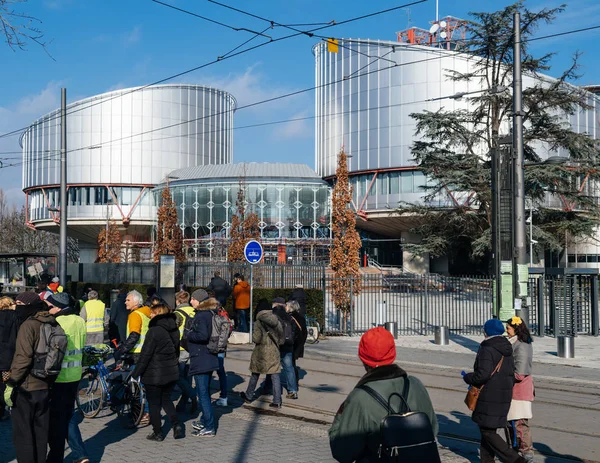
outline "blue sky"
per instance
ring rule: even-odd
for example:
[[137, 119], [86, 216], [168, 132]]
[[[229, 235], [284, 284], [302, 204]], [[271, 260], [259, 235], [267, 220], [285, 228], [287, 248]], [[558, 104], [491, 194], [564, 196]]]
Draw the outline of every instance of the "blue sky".
[[[213, 60], [251, 37], [247, 32], [230, 30], [175, 11], [147, 0], [30, 0], [18, 6], [20, 10], [41, 19], [46, 39], [52, 41], [48, 48], [56, 61], [51, 60], [40, 47], [31, 44], [27, 51], [11, 51], [4, 43], [0, 44], [0, 134], [23, 127], [36, 118], [58, 107], [61, 86], [67, 87], [70, 101], [118, 88], [143, 85]], [[272, 44], [179, 78], [173, 81], [211, 85], [230, 91], [242, 105], [314, 86], [314, 61], [310, 47], [319, 40], [301, 36]], [[308, 121], [235, 131], [234, 140], [234, 161], [259, 161], [304, 162], [314, 167], [314, 122]], [[340, 0], [221, 0], [228, 4], [284, 24], [338, 21], [407, 3], [397, 0], [378, 0], [371, 2]], [[328, 30], [324, 35], [394, 40], [396, 31], [406, 28], [410, 19], [412, 25], [428, 28], [431, 20], [435, 19], [435, 0]], [[600, 30], [534, 42], [532, 49], [535, 53], [557, 52], [550, 75], [557, 74], [569, 63], [571, 55], [578, 50], [583, 52], [581, 84], [600, 84], [600, 67], [597, 46]], [[309, 93], [238, 112], [234, 116], [236, 126], [314, 115], [314, 93]], [[600, 24], [600, 3], [596, 0], [573, 0], [555, 23], [540, 30], [539, 36]], [[166, 2], [237, 27], [262, 30], [267, 24], [202, 0], [166, 0]], [[509, 3], [502, 0], [479, 2], [463, 0], [439, 1], [440, 16], [451, 15], [467, 19], [469, 11], [498, 10]], [[0, 168], [0, 187], [4, 189], [12, 203], [19, 204], [25, 200], [20, 190], [21, 167]], [[0, 140], [0, 153], [19, 151], [18, 136]], [[527, 4], [530, 9], [557, 6], [563, 2], [534, 0]], [[19, 161], [7, 159], [17, 154], [0, 154], [3, 164]], [[289, 34], [283, 28], [271, 30], [273, 37]]]

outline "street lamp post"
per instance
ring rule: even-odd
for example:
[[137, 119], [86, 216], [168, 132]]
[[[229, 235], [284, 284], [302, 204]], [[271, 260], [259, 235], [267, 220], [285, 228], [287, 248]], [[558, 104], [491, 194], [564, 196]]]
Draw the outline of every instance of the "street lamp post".
[[105, 255], [108, 260], [108, 254], [109, 234], [109, 220], [111, 215], [110, 212], [110, 206], [112, 206], [113, 202], [112, 198], [108, 198], [110, 199], [107, 199], [106, 218], [105, 242]]

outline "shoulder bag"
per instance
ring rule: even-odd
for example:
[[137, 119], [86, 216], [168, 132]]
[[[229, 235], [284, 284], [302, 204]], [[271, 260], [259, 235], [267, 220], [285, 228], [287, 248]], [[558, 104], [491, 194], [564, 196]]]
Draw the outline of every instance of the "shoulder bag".
[[[471, 385], [468, 391], [464, 401], [467, 406], [469, 410], [474, 411], [476, 407], [477, 402], [482, 389], [483, 389], [484, 385], [478, 388], [478, 387]], [[503, 362], [504, 357], [503, 355], [500, 361], [492, 373], [490, 378], [499, 371], [501, 367]]]

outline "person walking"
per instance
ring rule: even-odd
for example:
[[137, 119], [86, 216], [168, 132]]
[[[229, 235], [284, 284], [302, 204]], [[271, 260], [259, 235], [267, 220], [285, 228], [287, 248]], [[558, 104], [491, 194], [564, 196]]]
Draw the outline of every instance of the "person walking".
[[215, 271], [214, 276], [211, 280], [208, 286], [207, 291], [211, 291], [215, 293], [215, 298], [218, 300], [222, 307], [225, 307], [227, 299], [231, 293], [232, 289], [228, 282], [222, 278], [219, 271]]
[[248, 331], [248, 320], [250, 304], [250, 285], [244, 280], [244, 276], [240, 274], [234, 275], [235, 283], [233, 290], [236, 331], [247, 333]]
[[109, 340], [116, 340], [117, 345], [126, 339], [127, 326], [128, 312], [125, 303], [127, 295], [127, 291], [125, 288], [121, 288], [115, 301], [114, 301], [110, 310], [109, 333]]
[[298, 312], [302, 318], [306, 316], [306, 294], [302, 284], [297, 284], [291, 295], [290, 300], [294, 300], [298, 302], [299, 306]]
[[295, 400], [298, 399], [298, 391], [293, 361], [293, 354], [295, 341], [301, 334], [298, 329], [286, 307], [285, 299], [281, 297], [277, 297], [273, 300], [272, 311], [279, 319], [283, 329], [284, 335], [283, 342], [279, 345], [282, 373], [285, 380], [285, 387], [287, 391], [286, 398]]
[[506, 330], [509, 340], [512, 345], [515, 368], [515, 381], [511, 403], [507, 418], [509, 422], [509, 430], [514, 445], [516, 439], [516, 447], [527, 462], [533, 462], [534, 456], [532, 438], [528, 420], [532, 418], [532, 403], [534, 399], [534, 385], [532, 373], [533, 353], [531, 334], [525, 322], [520, 317], [514, 316], [506, 322]]
[[87, 337], [86, 346], [101, 347], [104, 345], [104, 333], [105, 303], [98, 299], [99, 296], [97, 291], [93, 290], [88, 293], [88, 299], [81, 310], [80, 315], [86, 323]]
[[297, 361], [299, 358], [303, 358], [304, 352], [304, 348], [308, 334], [305, 316], [300, 315], [300, 306], [297, 300], [289, 300], [286, 305], [286, 309], [291, 316], [297, 330], [293, 348], [293, 355], [292, 359], [296, 382], [297, 389], [299, 389], [299, 383], [300, 379], [299, 374], [299, 369], [297, 365]]
[[369, 462], [378, 460], [377, 453], [381, 439], [381, 421], [389, 413], [361, 386], [368, 386], [386, 400], [393, 395], [402, 395], [407, 381], [409, 386], [408, 393], [404, 398], [411, 411], [425, 413], [428, 417], [434, 437], [438, 432], [438, 421], [428, 391], [418, 378], [411, 376], [395, 363], [396, 355], [396, 345], [392, 334], [382, 327], [369, 329], [361, 338], [358, 350], [358, 356], [364, 366], [366, 373], [341, 405], [329, 430], [330, 446], [333, 458], [339, 462]]
[[46, 301], [50, 313], [62, 328], [67, 338], [67, 349], [62, 363], [60, 372], [50, 391], [49, 412], [51, 425], [48, 436], [49, 451], [46, 463], [62, 463], [64, 458], [65, 444], [67, 440], [69, 425], [74, 409], [79, 382], [82, 376], [83, 348], [86, 342], [86, 323], [80, 316], [76, 314], [75, 310], [70, 304], [70, 296], [63, 291], [49, 296]]
[[68, 434], [67, 439], [70, 450], [70, 456], [73, 460], [73, 463], [90, 463], [89, 456], [88, 458], [89, 453], [83, 440], [79, 427], [79, 425], [83, 422], [84, 416], [79, 408], [75, 408], [74, 410], [68, 426]]
[[192, 293], [190, 302], [195, 311], [192, 327], [190, 331], [186, 333], [189, 346], [190, 362], [190, 373], [194, 378], [199, 403], [202, 414], [200, 420], [192, 422], [193, 431], [192, 435], [199, 437], [212, 437], [216, 435], [216, 425], [212, 408], [210, 391], [209, 387], [212, 374], [220, 367], [217, 355], [209, 352], [207, 346], [211, 336], [212, 330], [213, 311], [219, 307], [218, 301], [213, 298], [209, 298], [208, 293], [201, 288]]
[[179, 377], [179, 359], [180, 345], [179, 332], [175, 315], [171, 313], [168, 306], [161, 304], [155, 304], [151, 309], [149, 326], [143, 346], [134, 370], [132, 374], [134, 378], [140, 377], [144, 385], [149, 406], [150, 420], [153, 431], [147, 436], [148, 440], [160, 442], [164, 440], [161, 424], [161, 408], [165, 411], [173, 427], [173, 434], [175, 439], [180, 439], [184, 437], [184, 428], [179, 420], [173, 403], [171, 399], [171, 394]]
[[15, 302], [12, 298], [4, 296], [0, 298], [0, 391], [0, 422], [9, 418], [4, 399], [4, 392], [6, 387], [5, 382], [8, 378], [10, 374], [9, 372], [15, 352], [18, 327], [17, 315], [15, 309]]
[[474, 365], [474, 372], [464, 374], [463, 379], [468, 385], [482, 388], [471, 418], [479, 427], [481, 436], [480, 453], [480, 462], [485, 463], [494, 463], [496, 455], [503, 463], [526, 463], [525, 459], [518, 454], [510, 445], [501, 438], [497, 431], [507, 427], [507, 418], [512, 398], [515, 373], [512, 344], [503, 336], [505, 329], [501, 321], [497, 319], [490, 319], [484, 325], [485, 340], [480, 345]]
[[273, 313], [272, 307], [266, 299], [261, 299], [258, 304], [256, 309], [257, 313], [256, 323], [254, 327], [252, 340], [255, 345], [251, 357], [250, 366], [251, 376], [246, 391], [239, 394], [246, 403], [251, 403], [254, 399], [254, 394], [261, 373], [271, 378], [273, 399], [269, 407], [276, 408], [281, 408], [282, 404], [281, 393], [282, 391], [280, 379], [281, 361], [279, 345], [283, 343], [284, 337], [283, 327], [278, 316]]
[[175, 294], [176, 302], [176, 308], [174, 312], [179, 330], [180, 338], [179, 373], [179, 377], [177, 384], [181, 391], [181, 396], [175, 410], [179, 412], [184, 412], [187, 404], [190, 399], [192, 403], [191, 412], [193, 414], [198, 410], [198, 399], [196, 393], [191, 383], [189, 373], [189, 361], [190, 357], [188, 353], [181, 344], [181, 339], [183, 338], [185, 327], [189, 326], [195, 315], [193, 307], [189, 304], [190, 300], [190, 294], [186, 291], [180, 291]]
[[10, 376], [7, 382], [4, 395], [5, 403], [12, 408], [11, 412], [13, 439], [17, 462], [22, 463], [45, 463], [47, 453], [49, 424], [49, 390], [56, 377], [41, 379], [32, 374], [36, 347], [40, 339], [41, 323], [57, 324], [56, 320], [48, 311], [48, 306], [34, 292], [23, 292], [16, 297], [17, 309], [21, 308], [22, 314], [30, 314], [21, 324], [17, 335], [15, 353], [10, 369]]

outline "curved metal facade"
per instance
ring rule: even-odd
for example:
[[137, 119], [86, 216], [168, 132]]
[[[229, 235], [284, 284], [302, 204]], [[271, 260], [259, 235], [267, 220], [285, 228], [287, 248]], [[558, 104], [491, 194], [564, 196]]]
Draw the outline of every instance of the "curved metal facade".
[[[69, 207], [68, 213], [69, 227], [89, 221], [105, 222], [108, 217], [128, 223], [135, 221], [151, 224], [155, 219], [154, 199], [147, 189], [162, 181], [173, 170], [201, 165], [231, 163], [233, 158], [233, 115], [236, 105], [235, 98], [225, 91], [201, 86], [180, 84], [118, 90], [75, 102], [67, 106], [67, 132]], [[35, 226], [56, 218], [47, 208], [59, 206], [58, 186], [60, 182], [60, 111], [54, 111], [34, 122], [22, 135], [23, 159], [23, 189], [28, 194], [29, 219]], [[90, 230], [87, 238], [91, 238], [94, 230]]]
[[[469, 101], [448, 99], [433, 101], [424, 100], [450, 96], [457, 93], [484, 90], [478, 82], [453, 82], [445, 76], [449, 70], [465, 73], [473, 69], [466, 55], [436, 48], [383, 41], [362, 40], [358, 43], [349, 39], [339, 41], [339, 53], [328, 53], [326, 42], [315, 46], [316, 82], [315, 164], [317, 173], [323, 177], [335, 176], [337, 154], [342, 146], [351, 157], [348, 163], [354, 188], [355, 204], [365, 210], [385, 210], [396, 207], [399, 201], [416, 202], [423, 196], [421, 187], [428, 181], [420, 172], [415, 170], [410, 148], [416, 139], [416, 124], [409, 114], [427, 111], [466, 109]], [[600, 97], [589, 93], [589, 103], [593, 109], [580, 111], [566, 119], [577, 131], [590, 133], [594, 138], [600, 138], [597, 123], [600, 118]], [[522, 83], [526, 87], [540, 82], [525, 75]]]

